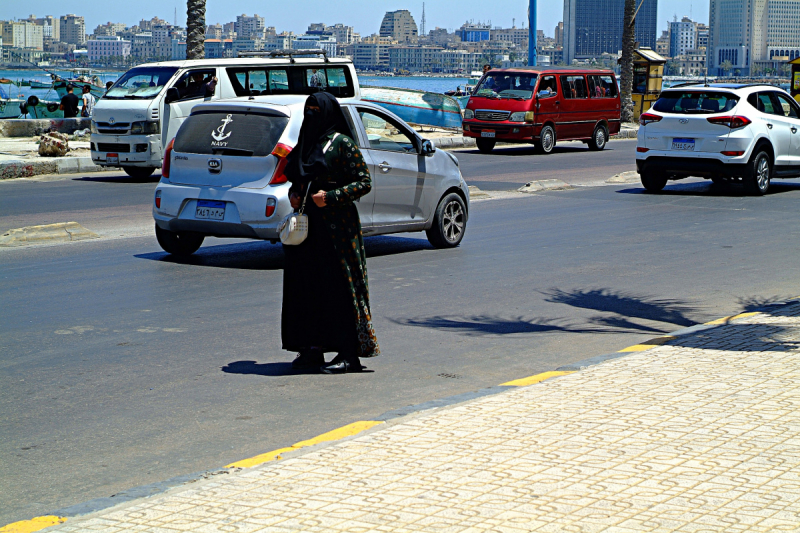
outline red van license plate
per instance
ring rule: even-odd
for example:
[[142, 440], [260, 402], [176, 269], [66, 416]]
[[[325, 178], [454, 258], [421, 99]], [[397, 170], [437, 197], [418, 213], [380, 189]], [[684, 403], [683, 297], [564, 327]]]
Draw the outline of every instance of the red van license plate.
[[482, 130], [481, 133], [481, 137], [495, 138], [495, 130]]

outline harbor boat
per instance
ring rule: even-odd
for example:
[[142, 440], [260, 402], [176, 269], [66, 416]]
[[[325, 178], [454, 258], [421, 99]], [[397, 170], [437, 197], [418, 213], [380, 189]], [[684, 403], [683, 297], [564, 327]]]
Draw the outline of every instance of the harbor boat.
[[0, 79], [0, 119], [18, 118], [21, 114], [21, 106], [24, 102], [24, 100], [16, 98], [12, 98], [2, 85], [13, 85], [16, 87], [11, 80], [5, 79]]
[[23, 115], [27, 115], [27, 118], [36, 118], [40, 119], [47, 118], [64, 118], [64, 112], [58, 108], [60, 108], [60, 102], [54, 101], [42, 100], [33, 94], [19, 106]]
[[52, 86], [56, 91], [59, 97], [62, 98], [67, 94], [67, 86], [71, 84], [75, 87], [89, 85], [91, 94], [99, 99], [105, 94], [106, 90], [105, 86], [98, 76], [93, 74], [91, 69], [73, 69], [72, 77], [65, 79], [56, 75], [51, 75], [53, 82]]
[[33, 89], [52, 89], [53, 87], [53, 82], [44, 82], [36, 80], [29, 80], [29, 86]]
[[456, 129], [461, 127], [461, 109], [458, 102], [454, 98], [442, 94], [409, 89], [361, 86], [361, 99], [375, 103], [391, 111], [408, 123]]
[[447, 91], [443, 94], [453, 97], [459, 104], [462, 111], [465, 110], [470, 96], [474, 91], [483, 74], [479, 71], [472, 71], [468, 82], [463, 87], [458, 85], [455, 91]]

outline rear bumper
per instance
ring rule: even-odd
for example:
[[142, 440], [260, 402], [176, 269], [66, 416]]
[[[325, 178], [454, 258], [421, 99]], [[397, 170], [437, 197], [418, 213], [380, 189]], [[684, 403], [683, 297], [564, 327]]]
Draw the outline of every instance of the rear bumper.
[[637, 173], [652, 171], [661, 172], [681, 178], [690, 176], [705, 177], [745, 177], [749, 166], [745, 163], [727, 163], [715, 158], [690, 157], [692, 158], [651, 156], [645, 159], [636, 159]]

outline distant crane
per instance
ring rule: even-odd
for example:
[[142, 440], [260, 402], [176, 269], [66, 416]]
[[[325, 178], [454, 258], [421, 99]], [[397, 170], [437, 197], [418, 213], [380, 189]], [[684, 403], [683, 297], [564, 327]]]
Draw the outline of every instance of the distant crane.
[[528, 18], [529, 20], [528, 59], [528, 66], [537, 66], [537, 0], [529, 0]]

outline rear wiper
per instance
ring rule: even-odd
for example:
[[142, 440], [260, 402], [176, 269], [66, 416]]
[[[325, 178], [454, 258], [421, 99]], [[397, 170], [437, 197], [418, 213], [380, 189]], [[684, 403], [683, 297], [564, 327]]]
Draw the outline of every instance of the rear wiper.
[[235, 148], [216, 148], [212, 150], [213, 155], [226, 155], [241, 156], [250, 157], [254, 155], [254, 151], [250, 150]]

